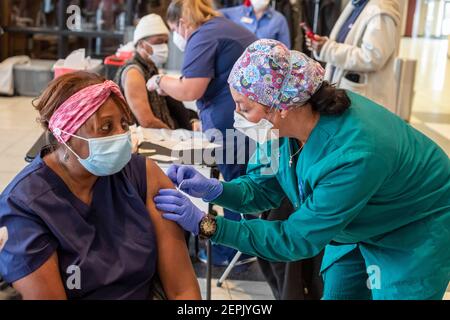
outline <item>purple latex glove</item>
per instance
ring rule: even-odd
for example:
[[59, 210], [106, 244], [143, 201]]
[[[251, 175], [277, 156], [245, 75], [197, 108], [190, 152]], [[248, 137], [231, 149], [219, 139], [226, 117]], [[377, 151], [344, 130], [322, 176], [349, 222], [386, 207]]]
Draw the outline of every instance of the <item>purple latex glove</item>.
[[223, 188], [222, 184], [216, 179], [209, 179], [205, 177], [191, 166], [171, 165], [168, 170], [167, 173], [168, 176], [175, 185], [182, 191], [193, 197], [202, 198], [206, 202], [211, 202], [222, 194]]
[[183, 229], [192, 233], [198, 236], [199, 230], [199, 224], [201, 220], [205, 215], [202, 211], [195, 206], [186, 195], [174, 189], [161, 189], [158, 194], [153, 198], [157, 209], [163, 212], [163, 216], [164, 218], [178, 223]]

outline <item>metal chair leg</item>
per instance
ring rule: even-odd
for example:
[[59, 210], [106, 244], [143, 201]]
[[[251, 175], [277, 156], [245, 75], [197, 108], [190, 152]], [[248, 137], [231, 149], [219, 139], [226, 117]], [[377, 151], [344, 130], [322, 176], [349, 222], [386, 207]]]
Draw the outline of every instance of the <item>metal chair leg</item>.
[[221, 287], [223, 283], [226, 279], [231, 271], [234, 267], [238, 260], [242, 254], [239, 250], [235, 255], [230, 263], [217, 283], [217, 287]]
[[210, 240], [208, 240], [206, 244], [207, 258], [207, 262], [206, 281], [206, 300], [211, 300], [211, 290], [212, 270], [212, 245]]
[[195, 236], [195, 246], [194, 244], [195, 252], [195, 257], [197, 257], [199, 253], [199, 237], [197, 236]]
[[234, 267], [246, 264], [257, 261], [257, 257], [252, 257], [244, 260], [242, 261], [238, 261], [242, 254], [243, 253], [238, 251], [230, 263], [227, 267], [220, 279], [218, 281], [216, 286], [221, 287], [223, 283], [226, 279], [231, 271]]
[[[243, 261], [238, 261], [242, 254], [242, 252], [238, 251], [235, 255], [223, 274], [219, 280], [218, 281], [216, 286], [221, 287], [223, 283], [226, 279], [231, 271], [235, 266], [238, 266], [246, 264], [252, 262], [257, 261], [257, 257], [252, 257]], [[242, 213], [241, 215], [241, 219], [244, 219], [244, 215]]]
[[[210, 240], [209, 239], [206, 243], [207, 264], [206, 277], [206, 300], [211, 300], [211, 292], [212, 270], [212, 245]], [[220, 175], [220, 172], [217, 167], [212, 167], [211, 170], [210, 174], [210, 178], [216, 178], [218, 179]], [[208, 211], [210, 214], [214, 214], [213, 206], [210, 202], [209, 206]]]

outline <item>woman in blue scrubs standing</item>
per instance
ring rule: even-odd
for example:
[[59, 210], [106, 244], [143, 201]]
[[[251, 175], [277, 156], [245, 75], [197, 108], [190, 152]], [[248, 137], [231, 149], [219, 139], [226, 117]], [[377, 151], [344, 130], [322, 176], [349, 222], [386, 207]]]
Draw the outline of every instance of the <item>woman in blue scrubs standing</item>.
[[[167, 18], [170, 27], [174, 34], [174, 42], [184, 53], [184, 60], [181, 79], [158, 75], [150, 79], [147, 86], [149, 90], [158, 90], [180, 101], [192, 101], [196, 100], [202, 124], [202, 131], [207, 132], [217, 128], [225, 139], [227, 129], [233, 129], [233, 121], [234, 103], [227, 82], [228, 77], [234, 64], [247, 46], [258, 39], [251, 32], [221, 16], [219, 12], [214, 10], [210, 0], [173, 0], [168, 9]], [[227, 140], [223, 139], [223, 144], [225, 148], [224, 153], [233, 153], [233, 164], [225, 164], [223, 159], [216, 159], [220, 171], [227, 182], [245, 173], [245, 160], [238, 165], [236, 147], [226, 148]], [[233, 258], [235, 251], [221, 246], [213, 246], [213, 264], [226, 265]], [[224, 213], [229, 219], [240, 220], [240, 214], [228, 210]]]
[[291, 46], [291, 38], [288, 23], [286, 17], [281, 13], [277, 11], [270, 6], [270, 0], [252, 0], [250, 5], [245, 4], [233, 7], [221, 9], [220, 11], [224, 16], [232, 21], [245, 27], [256, 35], [260, 39], [272, 39], [277, 40], [285, 44], [289, 49]]

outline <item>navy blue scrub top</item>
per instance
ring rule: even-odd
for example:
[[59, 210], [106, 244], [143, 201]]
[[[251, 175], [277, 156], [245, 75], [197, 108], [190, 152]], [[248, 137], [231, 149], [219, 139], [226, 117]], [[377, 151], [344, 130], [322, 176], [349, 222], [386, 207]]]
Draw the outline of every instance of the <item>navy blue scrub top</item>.
[[[1, 195], [0, 200], [0, 226], [8, 227], [9, 239], [0, 255], [0, 275], [10, 284], [28, 275], [38, 269], [56, 251], [58, 255], [60, 273], [68, 299], [149, 299], [151, 281], [156, 269], [156, 236], [146, 206], [147, 185], [146, 180], [146, 158], [134, 155], [123, 171], [111, 176], [99, 177], [94, 186], [92, 202], [90, 207], [77, 198], [54, 171], [47, 166], [40, 156], [18, 174]], [[80, 274], [80, 289], [72, 288], [76, 283], [74, 276]]]
[[227, 8], [225, 8], [220, 10], [224, 16], [232, 21], [245, 27], [253, 33], [260, 39], [272, 39], [277, 40], [285, 44], [290, 50], [291, 46], [291, 39], [290, 32], [287, 20], [282, 14], [271, 7], [267, 8], [262, 17], [258, 20], [256, 17], [254, 10], [252, 6], [247, 7], [243, 5]]
[[203, 130], [207, 130], [213, 128], [219, 129], [223, 134], [226, 129], [232, 129], [234, 122], [234, 115], [235, 104], [232, 98], [227, 81], [230, 73], [235, 63], [249, 45], [257, 40], [257, 37], [247, 29], [223, 17], [216, 17], [203, 24], [189, 37], [186, 48], [182, 70], [183, 77], [188, 78], [212, 78], [203, 97], [197, 101], [197, 105], [200, 111], [200, 115], [202, 122]]

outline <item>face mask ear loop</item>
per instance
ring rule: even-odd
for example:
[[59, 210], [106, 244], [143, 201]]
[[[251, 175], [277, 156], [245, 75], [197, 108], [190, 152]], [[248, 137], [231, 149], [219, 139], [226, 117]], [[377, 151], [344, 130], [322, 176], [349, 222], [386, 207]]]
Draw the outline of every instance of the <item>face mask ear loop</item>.
[[[183, 37], [180, 32], [178, 31], [180, 31], [181, 19], [181, 17], [178, 21], [177, 26], [178, 30], [177, 33], [182, 37], [184, 38], [182, 39], [186, 39], [185, 36], [186, 36], [185, 33]], [[186, 34], [186, 30], [184, 30], [185, 32]]]
[[[71, 134], [62, 130], [58, 128], [56, 128], [53, 132], [53, 134], [59, 137], [61, 137], [61, 132], [65, 134], [69, 135], [73, 137], [81, 139], [86, 141], [89, 142], [89, 140], [79, 136]], [[63, 139], [62, 142], [77, 158], [77, 159], [82, 160], [80, 156], [75, 152], [73, 150]]]

